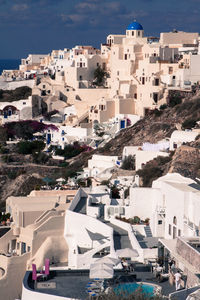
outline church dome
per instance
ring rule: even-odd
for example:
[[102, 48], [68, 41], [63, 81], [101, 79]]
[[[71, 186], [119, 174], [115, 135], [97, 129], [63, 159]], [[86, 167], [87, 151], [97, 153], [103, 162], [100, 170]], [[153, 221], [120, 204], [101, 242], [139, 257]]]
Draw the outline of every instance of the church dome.
[[128, 25], [127, 30], [143, 30], [143, 28], [141, 24], [135, 21], [133, 22], [132, 23]]

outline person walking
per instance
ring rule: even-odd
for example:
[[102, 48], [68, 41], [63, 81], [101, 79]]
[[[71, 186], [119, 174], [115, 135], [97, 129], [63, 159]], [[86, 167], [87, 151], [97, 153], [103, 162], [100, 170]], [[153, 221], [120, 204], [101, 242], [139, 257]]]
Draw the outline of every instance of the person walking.
[[179, 290], [181, 287], [181, 275], [179, 270], [178, 269], [174, 276], [175, 278], [175, 282], [176, 290]]

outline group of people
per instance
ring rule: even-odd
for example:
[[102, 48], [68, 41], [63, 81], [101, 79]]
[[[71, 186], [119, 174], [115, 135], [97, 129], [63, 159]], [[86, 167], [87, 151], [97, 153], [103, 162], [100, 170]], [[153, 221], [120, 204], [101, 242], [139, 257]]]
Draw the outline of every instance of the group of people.
[[122, 266], [125, 271], [128, 272], [134, 272], [134, 268], [133, 263], [128, 263], [128, 261], [124, 258], [122, 258], [121, 261]]

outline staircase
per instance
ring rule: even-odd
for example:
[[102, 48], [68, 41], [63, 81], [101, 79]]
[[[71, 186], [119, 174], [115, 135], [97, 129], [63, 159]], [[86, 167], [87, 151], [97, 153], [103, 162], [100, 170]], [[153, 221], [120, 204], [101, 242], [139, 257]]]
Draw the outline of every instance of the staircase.
[[128, 248], [132, 249], [128, 235], [128, 232], [113, 224], [109, 223], [106, 224], [113, 228], [114, 234], [113, 233], [114, 242], [114, 246], [115, 250], [121, 249]]
[[144, 229], [146, 236], [147, 237], [152, 237], [152, 234], [150, 226], [145, 226]]

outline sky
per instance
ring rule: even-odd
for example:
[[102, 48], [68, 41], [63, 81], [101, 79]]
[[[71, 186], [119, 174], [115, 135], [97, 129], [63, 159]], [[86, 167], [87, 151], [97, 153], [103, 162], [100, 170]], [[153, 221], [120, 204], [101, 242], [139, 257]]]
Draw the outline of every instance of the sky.
[[124, 34], [127, 26], [135, 19], [143, 25], [146, 36], [150, 35], [159, 36], [159, 32], [167, 32], [174, 29], [192, 32], [200, 32], [200, 0], [82, 0], [0, 0], [0, 59], [19, 58], [27, 57], [29, 53], [42, 54], [50, 53], [52, 49], [58, 49], [71, 48], [77, 45], [92, 45], [99, 48], [101, 43], [105, 43], [107, 34]]

